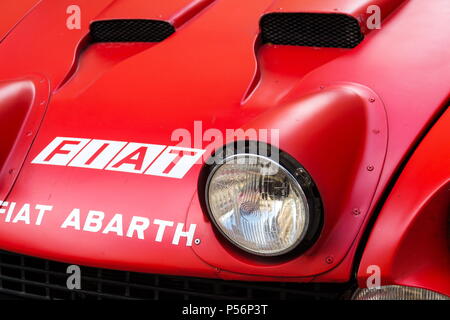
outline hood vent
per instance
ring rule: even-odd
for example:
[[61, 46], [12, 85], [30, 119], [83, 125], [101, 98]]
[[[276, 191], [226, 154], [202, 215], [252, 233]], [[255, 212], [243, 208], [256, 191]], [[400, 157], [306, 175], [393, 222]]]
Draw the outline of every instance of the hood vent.
[[357, 20], [351, 16], [342, 14], [304, 13], [270, 13], [263, 16], [260, 22], [263, 43], [269, 43], [281, 45], [286, 45], [316, 47], [351, 48], [355, 48], [364, 38]]
[[169, 22], [158, 20], [134, 19], [116, 19], [112, 20], [102, 20], [91, 23], [90, 28], [90, 34], [93, 42], [161, 42], [175, 32], [174, 28]]

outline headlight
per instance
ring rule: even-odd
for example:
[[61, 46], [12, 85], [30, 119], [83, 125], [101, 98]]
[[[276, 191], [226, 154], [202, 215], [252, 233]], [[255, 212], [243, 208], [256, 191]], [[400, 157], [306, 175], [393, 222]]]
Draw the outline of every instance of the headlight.
[[353, 296], [352, 300], [449, 300], [450, 298], [441, 294], [431, 291], [419, 288], [409, 287], [405, 286], [392, 285], [388, 286], [384, 286], [377, 288], [372, 288], [358, 289]]
[[254, 154], [241, 153], [230, 156], [224, 159], [222, 163], [214, 168], [209, 175], [206, 190], [206, 201], [211, 218], [219, 230], [227, 239], [240, 248], [248, 252], [263, 256], [276, 256], [289, 252], [298, 246], [310, 229], [310, 224], [317, 225], [316, 221], [312, 223], [310, 216], [311, 210], [305, 193], [296, 177], [284, 167], [276, 162], [266, 157]]

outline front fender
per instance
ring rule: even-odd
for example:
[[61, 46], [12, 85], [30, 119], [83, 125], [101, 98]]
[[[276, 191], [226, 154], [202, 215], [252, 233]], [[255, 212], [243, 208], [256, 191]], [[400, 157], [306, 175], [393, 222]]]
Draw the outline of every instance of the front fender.
[[367, 287], [366, 282], [369, 276], [368, 270], [373, 270], [372, 266], [380, 267], [381, 285], [399, 285], [423, 288], [441, 293], [450, 296], [450, 245], [449, 241], [450, 185], [450, 151], [448, 144], [450, 137], [450, 112], [448, 108], [420, 144], [406, 165], [381, 211], [371, 232], [361, 260], [357, 276], [360, 287]]

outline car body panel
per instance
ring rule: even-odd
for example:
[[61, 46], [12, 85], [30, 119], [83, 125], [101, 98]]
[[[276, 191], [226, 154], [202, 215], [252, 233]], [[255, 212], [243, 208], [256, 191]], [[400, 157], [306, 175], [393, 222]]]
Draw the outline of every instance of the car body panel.
[[32, 76], [26, 78], [0, 82], [0, 98], [2, 102], [0, 106], [0, 117], [8, 120], [4, 122], [0, 130], [0, 142], [2, 146], [0, 153], [0, 198], [5, 199], [10, 191], [18, 175], [44, 116], [49, 97], [49, 84], [46, 78], [36, 76]]
[[[448, 108], [420, 144], [411, 157], [397, 181], [392, 191], [378, 216], [364, 251], [358, 273], [358, 279], [361, 287], [367, 287], [367, 279], [373, 274], [369, 266], [378, 266], [381, 285], [392, 284], [424, 288], [450, 296], [450, 254], [449, 245], [450, 183], [450, 149], [442, 146], [448, 145], [450, 135], [450, 112]], [[433, 154], [433, 162], [428, 158]]]
[[[233, 250], [220, 236], [215, 235], [215, 229], [208, 223], [208, 219], [198, 205], [189, 212], [188, 221], [199, 225], [199, 237], [209, 241], [203, 245], [193, 247], [197, 254], [211, 264], [228, 271], [278, 275], [287, 277], [310, 276], [332, 269], [343, 259], [366, 215], [379, 179], [387, 145], [387, 124], [384, 107], [379, 99], [376, 103], [376, 95], [368, 89], [352, 84], [336, 84], [304, 96], [297, 101], [267, 111], [245, 125], [244, 129], [263, 130], [267, 128], [271, 130], [279, 129], [279, 145], [274, 141], [264, 141], [276, 146], [297, 159], [302, 159], [302, 164], [313, 178], [322, 198], [324, 210], [324, 223], [318, 240], [311, 248], [297, 258], [273, 260], [258, 259]], [[200, 191], [197, 198], [205, 196]]]
[[[448, 97], [450, 47], [441, 45], [448, 39], [447, 17], [450, 12], [446, 0], [435, 0], [432, 5], [424, 1], [406, 1], [386, 18], [381, 29], [370, 32], [359, 46], [353, 49], [313, 48], [258, 44], [259, 22], [262, 15], [272, 11], [273, 1], [178, 1], [166, 6], [164, 1], [157, 2], [164, 18], [178, 25], [176, 32], [161, 43], [143, 44], [88, 44], [89, 23], [103, 19], [137, 17], [137, 10], [127, 11], [125, 1], [64, 1], [41, 1], [21, 23], [14, 27], [0, 45], [0, 61], [12, 61], [0, 69], [0, 80], [9, 81], [32, 74], [48, 79], [51, 94], [45, 117], [29, 154], [10, 194], [2, 200], [12, 203], [53, 205], [53, 209], [42, 226], [0, 222], [0, 248], [56, 260], [116, 269], [213, 277], [267, 279], [285, 281], [286, 277], [302, 281], [345, 281], [350, 278], [356, 248], [381, 196], [415, 143], [444, 108]], [[303, 256], [288, 261], [264, 262], [244, 256], [217, 237], [200, 205], [197, 187], [202, 164], [198, 163], [181, 179], [82, 168], [32, 164], [33, 159], [56, 137], [67, 137], [143, 143], [172, 146], [177, 144], [200, 149], [207, 148], [211, 140], [192, 146], [192, 141], [173, 139], [175, 129], [184, 129], [194, 137], [209, 129], [216, 129], [225, 136], [226, 129], [249, 128], [280, 129], [280, 148], [289, 151], [312, 175], [326, 199], [325, 214], [332, 222], [324, 229], [328, 237], [321, 236], [317, 246]], [[173, 227], [162, 242], [155, 242], [157, 227], [152, 225], [145, 240], [114, 235], [59, 228], [73, 208], [79, 208], [85, 218], [89, 210], [103, 211], [108, 218], [120, 212], [128, 222], [134, 216], [169, 220], [175, 223], [197, 223], [201, 244], [197, 246], [172, 245]], [[81, 30], [68, 30], [65, 24], [66, 7], [77, 3], [82, 9]], [[323, 157], [318, 162], [299, 146], [311, 146], [315, 143], [325, 143], [323, 150], [316, 147], [314, 157]], [[324, 4], [304, 0], [308, 12], [322, 12]], [[302, 137], [301, 129], [312, 130], [320, 126], [324, 132], [309, 132], [298, 145], [295, 138]], [[326, 139], [337, 132], [343, 147]], [[296, 127], [295, 114], [309, 120]], [[195, 132], [195, 120], [202, 120], [203, 131]], [[329, 0], [330, 11], [343, 2]], [[381, 5], [399, 5], [399, 1], [384, 1]], [[313, 109], [314, 103], [323, 103], [323, 110]], [[331, 158], [328, 148], [334, 148], [337, 159]], [[344, 144], [345, 136], [355, 143], [350, 146]], [[333, 121], [347, 120], [345, 128]], [[306, 117], [316, 111], [317, 117]], [[343, 108], [333, 109], [333, 103]], [[344, 178], [344, 188], [338, 184]], [[352, 212], [359, 208], [358, 217]], [[330, 208], [336, 212], [328, 216]]]

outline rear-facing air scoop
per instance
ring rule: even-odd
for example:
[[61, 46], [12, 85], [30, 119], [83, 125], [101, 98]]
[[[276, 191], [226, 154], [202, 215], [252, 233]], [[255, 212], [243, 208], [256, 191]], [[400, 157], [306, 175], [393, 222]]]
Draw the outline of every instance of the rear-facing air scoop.
[[276, 0], [266, 11], [260, 21], [260, 25], [262, 42], [283, 45], [318, 47], [353, 48], [363, 41], [365, 35], [373, 30], [381, 29], [381, 23], [396, 9], [402, 4], [405, 0], [360, 0], [356, 1], [340, 0], [310, 1], [290, 0]]
[[160, 42], [172, 35], [174, 31], [188, 21], [192, 19], [205, 8], [213, 2], [213, 0], [185, 0], [163, 1], [149, 3], [147, 0], [120, 0], [115, 1], [90, 22], [90, 33], [91, 37], [94, 42]]
[[116, 19], [112, 20], [96, 21], [90, 24], [90, 34], [93, 42], [161, 42], [175, 32], [174, 27], [169, 23], [165, 21], [144, 19]]

